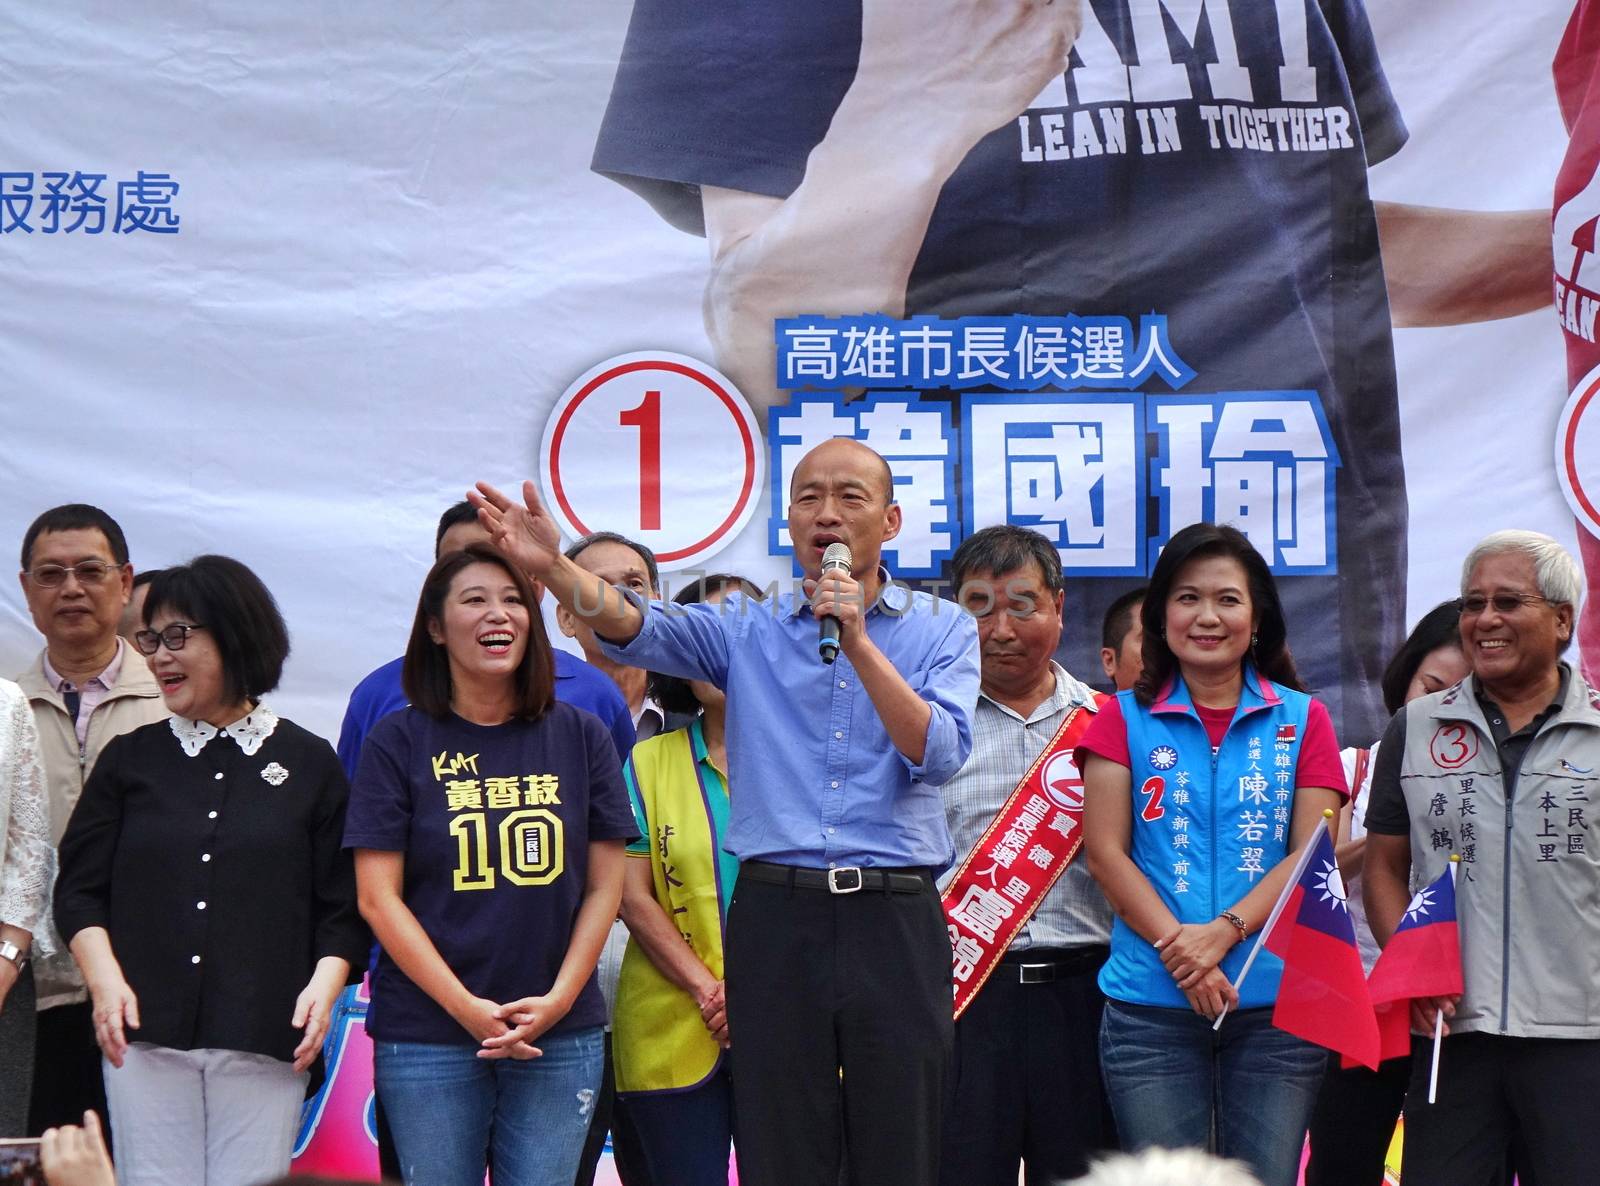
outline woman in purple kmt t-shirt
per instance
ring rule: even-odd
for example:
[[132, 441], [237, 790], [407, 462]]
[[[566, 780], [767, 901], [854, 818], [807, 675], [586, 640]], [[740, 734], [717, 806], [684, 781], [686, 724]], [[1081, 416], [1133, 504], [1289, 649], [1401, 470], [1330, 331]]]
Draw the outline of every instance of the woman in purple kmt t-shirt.
[[492, 1154], [496, 1186], [571, 1186], [602, 1075], [604, 1007], [592, 974], [622, 894], [625, 843], [636, 835], [615, 747], [597, 717], [554, 700], [552, 652], [528, 581], [491, 548], [476, 545], [441, 558], [425, 581], [404, 665], [402, 683], [411, 705], [381, 720], [366, 741], [347, 815], [345, 846], [355, 849], [361, 910], [381, 944], [367, 1026], [375, 1047], [375, 1077], [407, 1183], [479, 1184]]

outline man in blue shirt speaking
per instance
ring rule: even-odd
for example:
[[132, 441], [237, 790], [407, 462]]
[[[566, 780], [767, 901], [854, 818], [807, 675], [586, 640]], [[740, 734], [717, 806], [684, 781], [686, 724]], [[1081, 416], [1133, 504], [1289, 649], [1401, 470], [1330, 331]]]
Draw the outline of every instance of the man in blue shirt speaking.
[[[742, 1180], [755, 1185], [837, 1186], [842, 1160], [853, 1183], [933, 1184], [937, 1181], [940, 1109], [952, 1035], [949, 945], [933, 877], [954, 855], [938, 788], [961, 767], [971, 749], [971, 717], [979, 686], [979, 647], [974, 619], [950, 603], [893, 583], [878, 561], [902, 523], [886, 462], [861, 443], [838, 438], [812, 449], [793, 472], [788, 525], [810, 600], [792, 591], [764, 603], [734, 593], [720, 603], [667, 608], [613, 590], [561, 556], [558, 528], [529, 482], [521, 506], [485, 484], [470, 496], [499, 547], [590, 625], [616, 660], [717, 685], [728, 694], [727, 740], [732, 812], [725, 846], [742, 862], [726, 928], [727, 984], [738, 1155]], [[840, 623], [840, 655], [830, 668], [817, 657], [818, 619], [826, 615]], [[821, 576], [822, 554], [831, 542], [849, 546], [852, 570]]]

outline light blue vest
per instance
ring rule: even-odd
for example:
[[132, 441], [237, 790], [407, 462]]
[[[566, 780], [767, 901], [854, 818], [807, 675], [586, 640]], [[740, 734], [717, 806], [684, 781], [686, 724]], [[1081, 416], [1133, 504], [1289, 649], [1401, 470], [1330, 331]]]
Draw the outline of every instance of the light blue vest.
[[[1183, 680], [1172, 681], [1149, 708], [1140, 705], [1129, 690], [1117, 697], [1127, 728], [1133, 796], [1132, 859], [1181, 923], [1206, 923], [1232, 907], [1288, 854], [1296, 769], [1311, 697], [1272, 683], [1247, 666], [1239, 706], [1215, 755]], [[1187, 1000], [1161, 962], [1159, 953], [1119, 917], [1114, 921], [1110, 958], [1099, 975], [1100, 987], [1109, 998], [1135, 1004], [1188, 1009]], [[1268, 1005], [1274, 1002], [1282, 970], [1281, 959], [1262, 949], [1241, 992], [1240, 1008]], [[1255, 936], [1231, 949], [1220, 967], [1235, 982]]]

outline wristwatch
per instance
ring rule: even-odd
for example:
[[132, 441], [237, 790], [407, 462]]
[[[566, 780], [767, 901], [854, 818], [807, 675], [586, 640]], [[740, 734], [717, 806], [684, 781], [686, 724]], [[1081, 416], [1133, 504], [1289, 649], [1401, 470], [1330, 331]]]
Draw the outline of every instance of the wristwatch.
[[0, 957], [13, 963], [20, 972], [27, 962], [27, 956], [18, 945], [8, 940], [0, 940]]

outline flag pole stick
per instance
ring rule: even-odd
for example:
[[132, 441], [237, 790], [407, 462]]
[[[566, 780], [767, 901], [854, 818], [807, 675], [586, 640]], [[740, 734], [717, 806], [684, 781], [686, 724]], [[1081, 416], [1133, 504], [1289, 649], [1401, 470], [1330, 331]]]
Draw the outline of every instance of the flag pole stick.
[[1428, 1103], [1432, 1104], [1436, 1102], [1437, 1083], [1443, 1032], [1443, 1012], [1441, 1008], [1436, 1013], [1433, 1037], [1433, 1044], [1428, 1096]]
[[[1261, 948], [1264, 939], [1279, 919], [1294, 888], [1298, 883], [1313, 850], [1322, 833], [1328, 829], [1335, 812], [1325, 808], [1312, 835], [1308, 839], [1266, 921], [1257, 934], [1256, 941], [1247, 958], [1234, 985], [1236, 991], [1242, 986]], [[1225, 1002], [1214, 1023], [1213, 1030], [1218, 1032], [1228, 1011], [1228, 1006]]]
[[[1442, 1008], [1436, 1011], [1433, 1039], [1433, 1044], [1428, 1096], [1428, 1104], [1435, 1104], [1443, 1033], [1444, 1017]], [[1458, 854], [1451, 854], [1449, 868], [1453, 889], [1455, 884], [1457, 866], [1461, 858]]]

